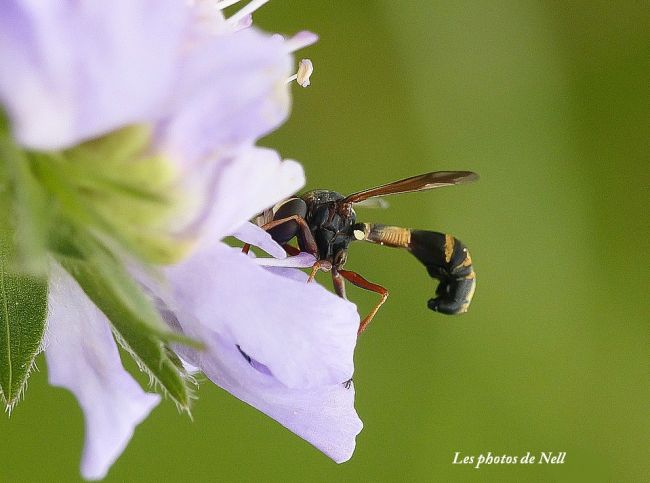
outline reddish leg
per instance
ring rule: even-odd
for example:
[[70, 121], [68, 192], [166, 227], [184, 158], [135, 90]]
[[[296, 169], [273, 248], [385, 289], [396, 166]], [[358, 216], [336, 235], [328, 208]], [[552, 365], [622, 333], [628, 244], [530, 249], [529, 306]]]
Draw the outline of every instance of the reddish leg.
[[[318, 248], [315, 239], [304, 218], [298, 215], [294, 215], [277, 220], [274, 220], [259, 227], [267, 231], [285, 223], [293, 221], [297, 223], [299, 228], [298, 236], [305, 247], [307, 252], [318, 258]], [[242, 253], [248, 254], [250, 248], [250, 244], [245, 244], [242, 249]]]
[[335, 267], [331, 272], [333, 284], [334, 289], [336, 294], [342, 298], [347, 300], [345, 282], [345, 280]]
[[282, 245], [282, 246], [285, 250], [286, 253], [290, 256], [295, 256], [301, 253], [300, 249], [291, 245], [287, 244]]
[[316, 275], [319, 270], [328, 271], [332, 270], [332, 264], [325, 260], [317, 260], [312, 267], [307, 283], [312, 282]]
[[357, 273], [355, 272], [344, 270], [339, 270], [340, 275], [353, 284], [358, 287], [367, 290], [377, 293], [381, 295], [381, 300], [361, 322], [358, 330], [358, 334], [361, 334], [366, 328], [376, 314], [379, 309], [384, 303], [388, 297], [389, 293], [388, 290], [381, 286], [370, 282]]
[[[291, 245], [287, 244], [282, 245], [282, 246], [287, 254], [290, 256], [295, 256], [301, 253], [300, 249]], [[242, 249], [242, 253], [247, 254], [249, 253], [250, 248], [250, 244], [247, 243], [243, 245]]]
[[261, 228], [267, 231], [285, 223], [293, 221], [297, 223], [299, 227], [299, 231], [298, 235], [306, 248], [306, 251], [317, 257], [318, 257], [318, 248], [315, 239], [304, 218], [298, 215], [294, 215], [277, 220], [274, 220], [261, 226]]
[[[345, 282], [345, 280], [338, 270], [334, 267], [331, 272], [332, 276], [334, 291], [335, 289], [336, 294], [342, 298], [347, 300]], [[353, 380], [352, 378], [343, 383], [344, 389], [350, 389]]]

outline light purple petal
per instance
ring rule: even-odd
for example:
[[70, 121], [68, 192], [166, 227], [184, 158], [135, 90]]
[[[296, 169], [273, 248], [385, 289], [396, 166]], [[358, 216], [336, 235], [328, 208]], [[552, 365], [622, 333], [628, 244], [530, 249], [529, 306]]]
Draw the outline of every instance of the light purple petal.
[[292, 160], [282, 160], [276, 152], [269, 149], [252, 147], [241, 151], [238, 156], [227, 158], [217, 163], [204, 163], [202, 167], [192, 172], [193, 180], [186, 180], [204, 192], [200, 196], [203, 209], [186, 231], [196, 231], [205, 233], [205, 242], [210, 243], [232, 234], [248, 220], [259, 212], [294, 193], [304, 185], [304, 172], [300, 164]]
[[307, 31], [301, 31], [296, 34], [285, 41], [285, 48], [292, 52], [299, 50], [313, 44], [317, 42], [319, 38], [317, 34]]
[[16, 138], [25, 146], [42, 149], [62, 148], [129, 124], [149, 121], [168, 97], [178, 62], [178, 55], [189, 9], [179, 0], [116, 0], [109, 2], [89, 0], [6, 0], [0, 5], [0, 100], [8, 112]]
[[283, 267], [263, 266], [263, 268], [269, 272], [281, 277], [288, 278], [301, 283], [306, 283], [308, 279], [308, 275], [304, 271], [294, 268]]
[[52, 270], [49, 289], [49, 311], [46, 337], [47, 343], [45, 352], [50, 384], [68, 389], [76, 396], [84, 413], [86, 432], [81, 467], [82, 476], [87, 479], [102, 479], [129, 442], [135, 428], [160, 401], [160, 396], [144, 392], [136, 382], [124, 369], [106, 317], [92, 304], [77, 283], [57, 264]]
[[[291, 388], [306, 388], [341, 383], [351, 378], [353, 371], [353, 356], [359, 319], [355, 306], [331, 293], [316, 283], [303, 283], [274, 274], [257, 265], [237, 249], [216, 243], [196, 252], [187, 260], [166, 270], [174, 301], [169, 304], [173, 311], [186, 314], [199, 323], [198, 331], [217, 334], [234, 348], [238, 346], [258, 362], [267, 367], [276, 379]], [[185, 332], [194, 328], [183, 326]]]
[[205, 36], [195, 42], [187, 52], [178, 68], [182, 75], [174, 89], [168, 118], [158, 126], [157, 133], [158, 143], [171, 155], [190, 162], [208, 159], [244, 144], [251, 144], [280, 125], [288, 115], [290, 107], [290, 90], [286, 82], [293, 68], [293, 58], [281, 43], [254, 29], [250, 28], [227, 35]]
[[268, 267], [278, 267], [301, 268], [311, 268], [316, 262], [316, 258], [312, 255], [306, 252], [301, 252], [300, 254], [282, 259], [270, 258], [255, 258], [254, 260], [257, 265]]
[[352, 455], [355, 448], [355, 439], [363, 426], [354, 408], [354, 386], [350, 383], [349, 390], [341, 383], [306, 389], [290, 389], [281, 384], [274, 378], [251, 365], [233, 345], [216, 334], [209, 341], [210, 351], [201, 353], [193, 352], [193, 362], [201, 367], [206, 375], [216, 384], [274, 419], [316, 447], [338, 463], [346, 462]]
[[189, 0], [188, 5], [192, 10], [193, 23], [199, 33], [212, 35], [229, 33], [233, 30], [226, 20], [221, 9], [215, 0]]
[[287, 256], [285, 250], [276, 242], [272, 238], [269, 233], [254, 224], [250, 222], [246, 222], [231, 234], [233, 236], [243, 242], [260, 248], [270, 255], [278, 259], [285, 259]]

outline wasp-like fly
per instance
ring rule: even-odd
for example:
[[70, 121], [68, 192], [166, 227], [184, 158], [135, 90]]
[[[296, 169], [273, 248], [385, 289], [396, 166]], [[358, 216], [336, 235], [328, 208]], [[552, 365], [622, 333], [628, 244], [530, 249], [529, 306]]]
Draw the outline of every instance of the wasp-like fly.
[[[366, 328], [388, 296], [388, 289], [368, 281], [357, 273], [342, 269], [346, 262], [348, 247], [352, 241], [364, 241], [386, 246], [406, 249], [424, 265], [431, 277], [439, 280], [435, 298], [428, 300], [429, 309], [445, 314], [459, 314], [467, 311], [475, 291], [476, 279], [469, 251], [461, 241], [449, 234], [370, 223], [357, 223], [353, 205], [374, 198], [395, 194], [422, 191], [478, 180], [478, 175], [472, 172], [460, 171], [442, 171], [423, 174], [345, 196], [331, 190], [314, 190], [286, 200], [266, 211], [258, 218], [258, 223], [290, 254], [294, 255], [302, 251], [311, 253], [317, 260], [312, 269], [309, 280], [313, 279], [318, 270], [331, 271], [335, 293], [346, 299], [345, 280], [361, 288], [381, 294], [381, 300], [362, 321], [358, 329], [359, 334]], [[298, 242], [299, 249], [288, 244], [295, 236]], [[246, 244], [244, 252], [250, 248]]]

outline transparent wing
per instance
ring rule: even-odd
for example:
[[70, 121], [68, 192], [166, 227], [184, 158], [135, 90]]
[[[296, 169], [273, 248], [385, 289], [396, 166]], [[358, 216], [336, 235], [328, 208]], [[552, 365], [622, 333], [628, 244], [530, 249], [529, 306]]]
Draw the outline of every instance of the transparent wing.
[[479, 178], [476, 173], [467, 171], [439, 171], [424, 174], [404, 179], [352, 194], [345, 198], [342, 202], [358, 203], [371, 198], [396, 194], [429, 190], [446, 186], [450, 186], [475, 181]]
[[381, 197], [373, 197], [360, 202], [356, 203], [356, 207], [366, 208], [373, 209], [385, 209], [389, 207], [389, 203], [385, 199]]

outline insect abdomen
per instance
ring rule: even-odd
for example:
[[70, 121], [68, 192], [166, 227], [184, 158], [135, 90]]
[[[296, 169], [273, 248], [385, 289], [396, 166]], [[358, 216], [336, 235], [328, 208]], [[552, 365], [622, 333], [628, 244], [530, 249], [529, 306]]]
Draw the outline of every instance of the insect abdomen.
[[467, 311], [472, 299], [476, 284], [476, 276], [473, 269], [471, 257], [467, 248], [461, 241], [450, 235], [442, 233], [369, 223], [359, 223], [353, 226], [352, 232], [355, 239], [388, 246], [408, 249], [419, 261], [425, 265], [430, 276], [440, 281], [436, 291], [437, 297], [428, 300], [428, 307], [432, 310], [446, 314], [459, 314]]
[[476, 284], [476, 276], [473, 268], [470, 254], [466, 246], [462, 242], [451, 235], [421, 230], [411, 230], [411, 241], [409, 249], [418, 260], [425, 265], [430, 276], [439, 280], [440, 282], [436, 292], [437, 297], [430, 299], [427, 306], [432, 310], [451, 315], [463, 313], [467, 311], [474, 293]]

